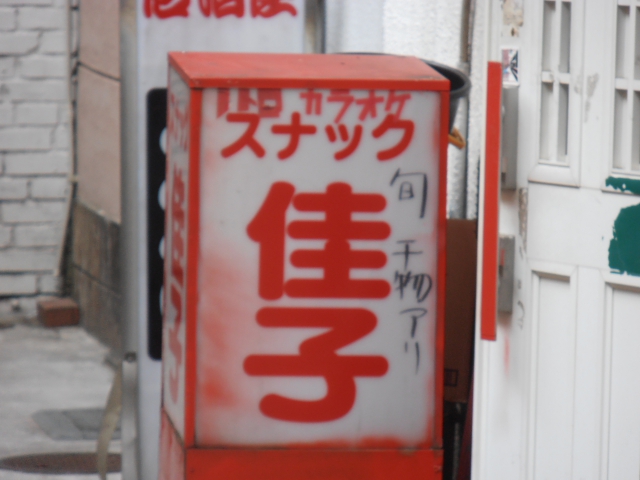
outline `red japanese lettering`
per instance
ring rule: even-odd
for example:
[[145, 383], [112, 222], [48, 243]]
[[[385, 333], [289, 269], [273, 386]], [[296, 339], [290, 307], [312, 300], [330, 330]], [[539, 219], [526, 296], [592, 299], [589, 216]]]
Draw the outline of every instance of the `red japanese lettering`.
[[182, 264], [185, 244], [184, 237], [186, 221], [184, 205], [186, 192], [182, 172], [177, 166], [174, 166], [173, 185], [171, 203], [172, 227], [171, 238], [172, 242], [171, 255], [171, 271], [174, 278], [181, 284], [183, 283], [184, 274]]
[[306, 101], [306, 108], [305, 110], [307, 115], [311, 115], [313, 112], [316, 115], [321, 115], [322, 111], [322, 101], [323, 95], [321, 92], [317, 92], [310, 88], [307, 92], [300, 93], [300, 98]]
[[238, 111], [241, 112], [248, 111], [251, 106], [257, 106], [257, 101], [251, 98], [250, 91], [248, 88], [242, 88], [238, 90]]
[[269, 18], [284, 12], [288, 13], [295, 17], [297, 15], [297, 11], [294, 6], [282, 0], [251, 0], [251, 15], [254, 17], [260, 17]]
[[162, 19], [179, 16], [188, 17], [188, 11], [190, 0], [145, 0], [144, 5], [144, 13], [147, 18], [149, 18], [154, 15], [159, 18]]
[[399, 118], [402, 114], [406, 101], [411, 98], [411, 93], [405, 93], [398, 95], [394, 91], [390, 91], [388, 95], [387, 101], [385, 107], [385, 111], [389, 111], [392, 109], [393, 105], [397, 103], [398, 107], [395, 113], [395, 117]]
[[274, 134], [284, 134], [289, 135], [289, 142], [287, 146], [278, 152], [278, 158], [283, 160], [293, 155], [297, 149], [301, 135], [310, 135], [316, 133], [316, 127], [313, 125], [305, 125], [301, 124], [300, 116], [300, 112], [293, 112], [291, 116], [291, 124], [287, 125], [273, 125], [271, 129]]
[[320, 268], [324, 270], [323, 279], [291, 279], [286, 282], [285, 291], [290, 297], [307, 298], [385, 298], [390, 292], [390, 285], [386, 280], [366, 279], [350, 279], [351, 268], [368, 269], [380, 269], [386, 264], [386, 255], [383, 251], [373, 250], [351, 250], [349, 240], [380, 240], [388, 238], [391, 231], [388, 223], [377, 221], [354, 221], [350, 218], [354, 212], [381, 212], [386, 206], [386, 199], [380, 194], [353, 194], [350, 185], [343, 183], [332, 183], [327, 188], [326, 193], [304, 193], [296, 195], [293, 199], [293, 205], [298, 211], [317, 212], [325, 212], [325, 221], [294, 221], [288, 227], [287, 232], [294, 239], [318, 239], [327, 240], [323, 250], [295, 250], [291, 256], [291, 263], [298, 268]]
[[179, 337], [179, 331], [182, 320], [182, 298], [180, 293], [176, 287], [172, 284], [171, 289], [171, 302], [173, 307], [176, 311], [176, 314], [173, 326], [169, 329], [169, 341], [168, 339], [169, 348], [175, 357], [176, 365], [171, 370], [169, 374], [169, 382], [171, 396], [174, 402], [177, 402], [178, 398], [179, 382], [179, 369], [182, 362], [182, 346]]
[[254, 137], [260, 122], [260, 118], [258, 114], [244, 113], [229, 113], [226, 118], [228, 122], [237, 123], [247, 123], [247, 128], [240, 138], [220, 151], [223, 158], [227, 158], [237, 153], [245, 147], [250, 148], [258, 158], [262, 158], [266, 154], [265, 150], [259, 142]]
[[278, 182], [273, 184], [262, 206], [247, 228], [247, 232], [250, 238], [260, 244], [260, 254], [259, 293], [262, 298], [272, 300], [279, 299], [283, 295], [285, 251], [285, 213], [291, 201], [295, 190], [292, 184], [284, 182]]
[[260, 326], [275, 328], [327, 328], [331, 330], [301, 342], [299, 349], [300, 355], [251, 355], [244, 360], [244, 369], [247, 374], [254, 376], [311, 376], [324, 378], [327, 386], [327, 392], [323, 399], [309, 401], [292, 399], [275, 394], [266, 395], [260, 402], [260, 410], [268, 417], [286, 421], [299, 422], [324, 422], [338, 419], [346, 415], [352, 408], [355, 402], [356, 392], [355, 377], [379, 377], [385, 375], [388, 370], [388, 362], [384, 357], [373, 355], [338, 355], [335, 351], [366, 336], [376, 327], [377, 319], [373, 313], [365, 309], [334, 308], [263, 308], [257, 314], [257, 321]]
[[199, 0], [200, 8], [204, 16], [209, 17], [213, 13], [216, 18], [220, 18], [231, 15], [241, 18], [244, 16], [244, 0]]
[[279, 117], [282, 110], [282, 95], [280, 89], [258, 89], [258, 109], [260, 117], [275, 118]]
[[[368, 279], [350, 279], [350, 270], [354, 268], [365, 269], [378, 269], [383, 267], [387, 260], [385, 252], [376, 250], [351, 250], [349, 240], [382, 240], [388, 238], [392, 230], [386, 222], [374, 221], [352, 221], [351, 214], [358, 212], [381, 212], [386, 206], [386, 198], [377, 194], [353, 194], [350, 186], [342, 182], [328, 185], [326, 193], [302, 193], [294, 196], [294, 188], [290, 183], [280, 182], [273, 184], [261, 208], [247, 228], [249, 237], [260, 244], [259, 294], [263, 298], [273, 300], [280, 298], [284, 293], [294, 298], [385, 298], [392, 289], [386, 280]], [[284, 276], [286, 211], [293, 198], [293, 205], [298, 211], [325, 212], [325, 221], [293, 221], [286, 230], [291, 238], [326, 240], [324, 250], [295, 250], [291, 256], [291, 264], [299, 268], [321, 268], [324, 272], [323, 279], [292, 279], [285, 282]]]
[[168, 127], [168, 134], [171, 141], [175, 142], [184, 150], [188, 149], [189, 127], [189, 115], [187, 109], [181, 110], [179, 101], [172, 92], [169, 92], [168, 100], [169, 104]]
[[257, 94], [257, 100], [254, 100], [251, 96], [251, 90], [244, 88], [238, 90], [238, 111], [242, 112], [249, 111], [252, 106], [257, 106], [258, 113], [261, 118], [267, 117], [278, 118], [282, 110], [282, 95], [280, 89], [258, 89]]
[[389, 149], [383, 150], [377, 153], [377, 158], [382, 161], [389, 160], [398, 156], [404, 152], [411, 142], [414, 131], [414, 122], [410, 120], [403, 120], [392, 114], [388, 114], [378, 127], [372, 131], [373, 138], [378, 138], [385, 134], [389, 129], [398, 129], [403, 130], [402, 137], [398, 143]]
[[368, 97], [356, 100], [356, 104], [364, 106], [363, 107], [359, 116], [359, 120], [362, 121], [366, 119], [368, 114], [373, 118], [377, 118], [377, 104], [384, 102], [384, 98], [381, 96], [376, 96], [374, 90], [370, 90]]
[[171, 250], [170, 254], [171, 274], [170, 302], [176, 312], [174, 321], [169, 330], [168, 347], [175, 357], [176, 364], [169, 373], [169, 387], [172, 399], [175, 403], [178, 399], [179, 379], [179, 369], [182, 362], [182, 345], [179, 338], [179, 332], [182, 320], [182, 298], [181, 291], [184, 285], [184, 269], [182, 265], [184, 261], [185, 253], [186, 217], [185, 213], [186, 187], [183, 176], [183, 171], [174, 164], [170, 203], [171, 201]]
[[355, 99], [353, 95], [349, 94], [349, 90], [339, 90], [333, 89], [327, 99], [328, 102], [338, 102], [343, 104], [340, 110], [334, 119], [334, 123], [339, 123]]
[[[345, 159], [355, 152], [355, 151], [359, 145], [362, 135], [363, 129], [361, 125], [356, 125], [353, 131], [353, 135], [350, 135], [347, 128], [344, 124], [338, 124], [338, 130], [341, 141], [346, 142], [351, 139], [345, 147], [334, 154], [334, 158], [339, 161]], [[336, 142], [337, 138], [333, 125], [326, 125], [325, 131], [331, 143]]]

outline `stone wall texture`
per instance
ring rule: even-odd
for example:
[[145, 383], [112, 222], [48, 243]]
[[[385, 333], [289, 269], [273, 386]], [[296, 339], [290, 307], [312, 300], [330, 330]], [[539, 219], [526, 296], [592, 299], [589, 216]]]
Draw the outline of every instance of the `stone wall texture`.
[[23, 308], [32, 309], [37, 295], [58, 293], [60, 288], [59, 273], [70, 203], [70, 180], [73, 175], [71, 67], [70, 59], [77, 48], [71, 26], [77, 7], [68, 0], [0, 0], [0, 298], [20, 296]]

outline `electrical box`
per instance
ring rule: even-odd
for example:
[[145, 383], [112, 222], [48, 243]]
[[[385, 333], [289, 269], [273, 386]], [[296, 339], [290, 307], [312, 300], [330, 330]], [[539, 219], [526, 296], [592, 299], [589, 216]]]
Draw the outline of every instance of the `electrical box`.
[[379, 55], [323, 55], [171, 53], [169, 70], [163, 350], [163, 413], [161, 441], [161, 479], [390, 479], [441, 479], [446, 229], [446, 156], [448, 139], [449, 81], [417, 58]]

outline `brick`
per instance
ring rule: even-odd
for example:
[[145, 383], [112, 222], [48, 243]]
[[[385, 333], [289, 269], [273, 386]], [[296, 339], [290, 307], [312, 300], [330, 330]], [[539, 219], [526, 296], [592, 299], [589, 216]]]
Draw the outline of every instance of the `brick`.
[[62, 201], [29, 201], [25, 202], [7, 202], [0, 205], [2, 213], [2, 218], [5, 223], [26, 223], [49, 222], [57, 222], [61, 221], [65, 218], [67, 211], [66, 202]]
[[26, 179], [16, 178], [4, 177], [0, 179], [0, 200], [12, 200], [25, 199], [28, 192]]
[[38, 33], [34, 32], [0, 32], [0, 54], [7, 55], [26, 54], [36, 49], [38, 45]]
[[16, 124], [22, 124], [39, 125], [56, 124], [58, 120], [58, 105], [51, 103], [24, 103], [16, 105]]
[[3, 248], [7, 246], [11, 243], [12, 229], [12, 227], [4, 225], [0, 225], [0, 248]]
[[66, 125], [58, 125], [55, 129], [53, 133], [53, 148], [58, 149], [69, 149], [71, 144], [71, 135], [70, 128]]
[[0, 129], [0, 149], [6, 151], [29, 150], [42, 150], [49, 149], [51, 145], [51, 128], [26, 127], [21, 128], [6, 128]]
[[13, 79], [2, 82], [0, 89], [0, 98], [6, 98], [16, 100], [47, 101], [63, 101], [69, 99], [69, 88], [67, 82], [63, 80], [39, 80], [41, 81], [32, 80], [18, 81]]
[[6, 154], [4, 160], [5, 174], [14, 175], [30, 175], [53, 174], [69, 174], [71, 166], [70, 152], [48, 152], [46, 153], [22, 153]]
[[59, 29], [66, 30], [67, 15], [67, 11], [60, 8], [43, 8], [23, 7], [18, 9], [18, 25], [21, 30], [55, 30]]
[[0, 126], [5, 126], [13, 124], [13, 105], [8, 102], [0, 103]]
[[59, 276], [48, 274], [39, 276], [38, 281], [38, 292], [42, 294], [54, 294], [59, 292], [60, 288], [61, 280]]
[[75, 325], [79, 324], [80, 316], [78, 304], [73, 300], [69, 298], [55, 298], [51, 299], [38, 301], [38, 318], [43, 325], [50, 328]]
[[0, 8], [0, 31], [8, 31], [16, 29], [16, 16], [14, 8]]
[[69, 189], [69, 181], [65, 178], [57, 178], [37, 178], [31, 181], [31, 197], [35, 199], [64, 199], [68, 195]]
[[17, 295], [33, 294], [37, 293], [37, 276], [32, 274], [0, 274], [0, 296]]
[[71, 105], [67, 103], [65, 104], [59, 105], [59, 112], [58, 121], [63, 124], [70, 124], [71, 122]]
[[43, 272], [52, 271], [57, 268], [58, 264], [57, 248], [37, 249], [27, 249], [7, 248], [0, 251], [0, 271], [5, 272]]
[[79, 23], [80, 17], [78, 9], [72, 9], [70, 17], [70, 50], [73, 54], [77, 54], [79, 47], [79, 35], [80, 27]]
[[68, 38], [66, 30], [64, 31], [51, 31], [43, 32], [40, 39], [40, 45], [39, 52], [44, 53], [68, 53]]
[[43, 247], [48, 246], [56, 246], [60, 244], [62, 240], [62, 228], [60, 225], [52, 224], [45, 224], [41, 225], [16, 225], [14, 228], [14, 246], [29, 247], [39, 246]]
[[31, 55], [18, 60], [18, 71], [21, 76], [25, 78], [66, 78], [68, 73], [68, 58], [64, 55]]
[[15, 61], [14, 57], [0, 57], [0, 78], [9, 78], [13, 76], [15, 72]]

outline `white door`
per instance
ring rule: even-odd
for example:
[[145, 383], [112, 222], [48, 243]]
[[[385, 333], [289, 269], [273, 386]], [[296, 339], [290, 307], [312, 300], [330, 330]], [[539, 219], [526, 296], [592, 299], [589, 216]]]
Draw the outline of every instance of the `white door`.
[[474, 412], [473, 479], [581, 480], [602, 479], [617, 480], [640, 479], [640, 196], [640, 0], [502, 0], [503, 6], [523, 5], [523, 25], [504, 16], [498, 6], [492, 10], [491, 29], [499, 34], [502, 47], [519, 47], [520, 75], [517, 191], [501, 193], [500, 234], [516, 235], [516, 263], [513, 314], [498, 314], [497, 342], [477, 340]]

